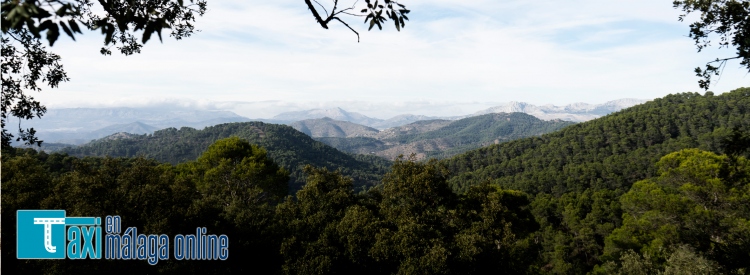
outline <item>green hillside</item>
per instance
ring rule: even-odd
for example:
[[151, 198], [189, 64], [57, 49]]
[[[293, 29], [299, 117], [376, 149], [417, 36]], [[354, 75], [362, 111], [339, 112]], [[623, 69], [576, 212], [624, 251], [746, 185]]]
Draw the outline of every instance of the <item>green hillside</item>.
[[[559, 274], [609, 274], [625, 268], [651, 273], [672, 268], [687, 270], [686, 263], [703, 270], [724, 272], [747, 271], [749, 241], [745, 241], [750, 232], [744, 211], [750, 206], [750, 187], [744, 158], [737, 159], [737, 154], [747, 155], [750, 144], [750, 89], [742, 88], [721, 95], [689, 93], [670, 95], [591, 121], [574, 125], [540, 137], [531, 137], [478, 149], [441, 161], [451, 172], [450, 185], [459, 193], [467, 192], [471, 186], [479, 186], [488, 182], [510, 189], [520, 190], [533, 196], [532, 211], [541, 228], [530, 238], [542, 245], [539, 255], [539, 272]], [[657, 191], [631, 190], [632, 184], [646, 180], [642, 185]], [[729, 155], [717, 156], [712, 153]]]
[[410, 143], [423, 140], [433, 140], [440, 139], [453, 147], [440, 152], [429, 154], [431, 156], [449, 156], [454, 154], [494, 143], [500, 143], [521, 138], [549, 133], [573, 124], [572, 122], [557, 120], [545, 121], [524, 113], [494, 113], [467, 118], [459, 120], [439, 129], [425, 133], [406, 135], [386, 140], [403, 143]]
[[376, 185], [389, 166], [388, 161], [372, 156], [353, 156], [339, 151], [313, 139], [289, 126], [256, 122], [219, 124], [202, 130], [184, 127], [180, 129], [170, 128], [157, 131], [150, 135], [132, 135], [122, 138], [104, 138], [79, 147], [63, 150], [73, 156], [102, 156], [125, 157], [142, 156], [164, 162], [175, 164], [196, 159], [211, 144], [217, 140], [232, 136], [236, 136], [266, 148], [269, 156], [273, 161], [289, 171], [291, 180], [290, 191], [298, 190], [303, 183], [302, 167], [308, 164], [333, 170], [341, 169], [343, 174], [353, 178], [357, 187]]
[[720, 141], [730, 135], [734, 129], [750, 132], [750, 90], [744, 88], [716, 96], [709, 92], [705, 96], [695, 93], [669, 95], [601, 118], [571, 126], [556, 132], [537, 137], [523, 139], [479, 149], [459, 155], [445, 161], [455, 176], [451, 181], [458, 186], [467, 186], [489, 179], [504, 186], [532, 193], [551, 193], [560, 194], [570, 191], [582, 191], [588, 188], [627, 189], [633, 182], [656, 174], [653, 164], [666, 154], [686, 148], [695, 148], [722, 153]]
[[[494, 113], [467, 118], [447, 123], [443, 121], [431, 121], [417, 122], [384, 131], [377, 135], [365, 137], [322, 137], [316, 139], [343, 151], [362, 154], [372, 154], [391, 159], [403, 154], [404, 155], [416, 154], [418, 159], [449, 157], [476, 148], [526, 137], [539, 135], [560, 129], [575, 123], [559, 120], [545, 121], [524, 113]], [[440, 126], [433, 130], [425, 131], [417, 131], [416, 129], [426, 128], [422, 124], [433, 124], [437, 122]]]
[[[2, 238], [8, 241], [2, 257], [17, 274], [131, 271], [137, 273], [239, 273], [254, 269], [270, 273], [308, 274], [748, 274], [750, 263], [750, 163], [746, 157], [750, 150], [750, 89], [740, 89], [721, 95], [688, 93], [673, 95], [539, 137], [524, 138], [476, 150], [442, 161], [397, 160], [375, 188], [356, 193], [351, 179], [335, 172], [310, 166], [304, 168], [306, 183], [294, 198], [285, 195], [288, 174], [269, 158], [293, 168], [291, 162], [358, 167], [342, 169], [362, 182], [377, 171], [366, 163], [377, 157], [343, 154], [285, 126], [257, 123], [224, 124], [201, 131], [184, 128], [156, 132], [153, 136], [123, 135], [101, 140], [75, 154], [124, 154], [166, 158], [176, 166], [142, 158], [73, 157], [21, 149], [3, 152], [2, 224], [15, 224], [16, 209], [64, 209], [73, 215], [100, 216], [117, 212], [133, 225], [174, 235], [202, 224], [231, 236], [232, 255], [228, 260], [197, 264], [193, 261], [174, 261], [154, 266], [134, 261], [14, 261], [16, 232], [4, 229]], [[207, 142], [220, 136], [235, 136], [243, 138], [218, 139], [195, 159], [182, 162]], [[269, 149], [249, 144], [244, 138]]]

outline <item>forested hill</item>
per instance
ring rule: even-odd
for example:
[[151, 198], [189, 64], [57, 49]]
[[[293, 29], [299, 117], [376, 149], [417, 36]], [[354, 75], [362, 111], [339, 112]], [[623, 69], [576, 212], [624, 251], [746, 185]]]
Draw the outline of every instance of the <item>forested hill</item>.
[[413, 153], [419, 160], [433, 157], [440, 158], [449, 157], [472, 149], [526, 137], [539, 135], [551, 132], [575, 123], [559, 120], [546, 121], [527, 114], [517, 112], [515, 113], [495, 113], [476, 116], [453, 121], [439, 120], [421, 121], [385, 130], [375, 134], [344, 138], [336, 137], [322, 137], [317, 139], [340, 150], [355, 153], [371, 153], [389, 159], [393, 159], [400, 155], [408, 156]]
[[704, 95], [689, 93], [670, 95], [594, 120], [567, 127], [559, 131], [538, 137], [527, 138], [482, 148], [459, 155], [444, 161], [453, 173], [452, 184], [459, 190], [488, 179], [503, 186], [531, 193], [550, 193], [559, 195], [569, 191], [581, 192], [591, 187], [597, 189], [626, 190], [636, 181], [655, 175], [656, 169], [653, 164], [666, 154], [685, 148], [698, 148], [723, 154], [721, 142], [736, 130], [742, 132], [750, 132], [750, 88], [741, 88], [718, 96], [709, 92]]
[[339, 151], [313, 139], [289, 126], [256, 122], [222, 124], [199, 130], [186, 127], [179, 129], [169, 128], [154, 132], [152, 135], [129, 135], [116, 138], [104, 138], [76, 148], [67, 149], [63, 151], [75, 156], [102, 156], [125, 157], [143, 156], [174, 164], [194, 160], [213, 143], [217, 140], [232, 136], [236, 136], [265, 148], [272, 160], [289, 171], [291, 178], [290, 191], [295, 192], [303, 183], [304, 176], [301, 169], [308, 164], [318, 167], [325, 167], [331, 170], [341, 169], [344, 175], [352, 176], [355, 186], [371, 186], [377, 183], [390, 165], [389, 161], [373, 156], [353, 156]]
[[400, 143], [412, 143], [420, 141], [434, 141], [438, 140], [450, 146], [430, 156], [449, 156], [460, 152], [494, 143], [499, 143], [517, 139], [551, 132], [573, 124], [573, 122], [558, 120], [545, 121], [524, 113], [497, 113], [481, 115], [455, 121], [446, 126], [433, 131], [403, 135], [385, 140]]

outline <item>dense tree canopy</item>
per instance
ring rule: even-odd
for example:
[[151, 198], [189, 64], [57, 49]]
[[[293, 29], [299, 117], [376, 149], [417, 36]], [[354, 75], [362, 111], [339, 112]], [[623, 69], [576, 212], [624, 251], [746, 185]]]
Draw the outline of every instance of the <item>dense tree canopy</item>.
[[541, 136], [512, 141], [475, 150], [443, 161], [453, 173], [449, 181], [454, 189], [460, 192], [488, 180], [504, 188], [520, 190], [533, 196], [532, 210], [542, 229], [534, 236], [544, 244], [541, 254], [542, 271], [563, 274], [582, 274], [590, 271], [604, 260], [605, 238], [623, 223], [623, 210], [618, 198], [630, 189], [633, 183], [659, 175], [656, 163], [664, 156], [683, 149], [696, 148], [718, 154], [729, 154], [728, 158], [748, 155], [750, 147], [747, 141], [750, 130], [750, 89], [743, 88], [721, 95], [688, 93], [672, 95], [626, 109], [599, 119], [570, 126], [559, 131]]
[[380, 179], [390, 165], [389, 161], [375, 156], [353, 155], [346, 154], [313, 139], [289, 126], [254, 122], [244, 122], [215, 125], [201, 130], [185, 127], [180, 129], [170, 128], [157, 131], [150, 135], [133, 135], [126, 138], [107, 138], [95, 141], [83, 146], [62, 150], [74, 156], [99, 156], [128, 157], [143, 156], [165, 162], [176, 164], [196, 159], [212, 144], [220, 139], [235, 136], [267, 149], [268, 157], [289, 172], [291, 177], [290, 188], [292, 194], [302, 187], [306, 177], [303, 169], [307, 164], [331, 170], [339, 170], [345, 175], [354, 178], [354, 186], [358, 189], [368, 188], [379, 183]]
[[200, 226], [230, 236], [230, 256], [228, 261], [164, 261], [153, 267], [142, 261], [39, 261], [15, 259], [15, 230], [2, 230], [4, 271], [18, 273], [100, 273], [127, 270], [132, 273], [166, 273], [245, 272], [300, 274], [439, 274], [522, 273], [533, 269], [534, 254], [539, 248], [529, 237], [538, 227], [530, 210], [528, 196], [518, 191], [506, 190], [487, 183], [473, 187], [465, 194], [456, 194], [449, 187], [445, 168], [435, 162], [421, 163], [400, 159], [385, 177], [381, 186], [362, 193], [354, 193], [351, 179], [323, 168], [306, 167], [307, 183], [294, 197], [283, 197], [287, 173], [267, 158], [263, 149], [238, 138], [220, 139], [198, 158], [178, 165], [162, 164], [142, 158], [77, 158], [58, 153], [48, 154], [28, 149], [17, 149], [3, 155], [2, 224], [16, 224], [14, 212], [19, 209], [66, 209], [70, 215], [89, 216], [120, 215], [127, 227], [134, 226], [144, 233], [183, 234]]
[[656, 164], [661, 174], [657, 177], [636, 182], [630, 190], [620, 198], [624, 212], [622, 226], [616, 229], [607, 237], [604, 258], [614, 259], [603, 267], [602, 271], [614, 267], [616, 262], [627, 266], [627, 257], [634, 257], [643, 264], [642, 269], [650, 271], [670, 269], [675, 253], [684, 253], [693, 259], [692, 264], [704, 265], [692, 267], [707, 270], [701, 274], [706, 274], [708, 270], [719, 270], [725, 274], [738, 274], [750, 267], [750, 183], [750, 164], [743, 156], [735, 159], [695, 149], [686, 149], [665, 156]]
[[[256, 123], [240, 123], [215, 126], [206, 131], [171, 129], [141, 138], [160, 141], [144, 147], [137, 138], [120, 140], [104, 147], [134, 155], [169, 147], [173, 153], [184, 152], [177, 164], [164, 164], [143, 158], [75, 157], [60, 153], [48, 154], [28, 149], [14, 149], [2, 155], [2, 224], [13, 226], [15, 209], [65, 209], [77, 215], [96, 216], [117, 214], [144, 232], [178, 234], [203, 226], [231, 236], [232, 257], [226, 262], [163, 261], [154, 267], [139, 261], [21, 261], [14, 259], [15, 230], [2, 230], [4, 268], [24, 273], [101, 272], [125, 269], [143, 273], [259, 272], [267, 273], [364, 274], [481, 274], [485, 273], [530, 274], [747, 274], [749, 269], [750, 173], [749, 162], [750, 90], [740, 89], [720, 96], [691, 94], [672, 95], [593, 121], [578, 124], [544, 136], [523, 139], [476, 150], [449, 160], [420, 162], [399, 158], [376, 186], [362, 191], [353, 188], [356, 181], [341, 171], [306, 166], [304, 183], [294, 196], [284, 196], [287, 173], [267, 151], [240, 138], [245, 136], [262, 144], [300, 144], [304, 146], [319, 144], [298, 131], [287, 132], [307, 139], [292, 143], [278, 135], [291, 127]], [[186, 142], [209, 142], [204, 151], [194, 154]], [[218, 138], [229, 133], [242, 133], [227, 139]], [[343, 163], [354, 161], [341, 157]]]

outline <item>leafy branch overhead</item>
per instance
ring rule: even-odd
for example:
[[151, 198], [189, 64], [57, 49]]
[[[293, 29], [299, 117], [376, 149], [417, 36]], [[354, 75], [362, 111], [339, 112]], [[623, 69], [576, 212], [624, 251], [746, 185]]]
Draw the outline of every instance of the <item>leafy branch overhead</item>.
[[[325, 6], [316, 0], [305, 0], [308, 7], [318, 23], [324, 28], [328, 30], [328, 24], [334, 20], [339, 21], [356, 34], [359, 42], [359, 33], [337, 15], [344, 14], [354, 16], [365, 17], [364, 23], [369, 23], [368, 31], [372, 29], [376, 24], [381, 31], [382, 29], [382, 24], [386, 22], [388, 17], [393, 21], [395, 26], [398, 31], [405, 27], [405, 21], [409, 20], [406, 15], [410, 12], [404, 5], [392, 0], [383, 0], [382, 4], [377, 0], [373, 2], [369, 0], [365, 0], [367, 7], [360, 10], [361, 14], [351, 13], [355, 8], [356, 2], [352, 6], [337, 11], [339, 0], [333, 0], [333, 6], [329, 14]], [[312, 1], [325, 12], [325, 19], [316, 8]], [[385, 10], [385, 17], [382, 15]]]
[[[91, 30], [98, 30], [105, 36], [104, 45], [100, 53], [110, 55], [109, 46], [121, 45], [116, 48], [126, 55], [139, 53], [143, 43], [147, 42], [154, 33], [162, 40], [162, 29], [172, 29], [170, 35], [178, 40], [189, 36], [195, 31], [193, 23], [196, 19], [196, 15], [201, 16], [206, 12], [206, 0], [192, 0], [186, 6], [183, 0], [174, 1], [168, 0], [98, 0], [99, 7], [107, 13], [94, 12], [94, 2], [87, 0], [80, 0], [68, 2], [48, 0], [40, 1], [11, 1], [5, 0], [2, 5], [2, 33], [26, 29], [37, 38], [41, 38], [41, 33], [46, 31], [46, 38], [52, 47], [60, 35], [60, 29], [75, 41], [75, 33], [82, 33], [80, 25]], [[142, 31], [140, 42], [133, 33]]]
[[[75, 0], [71, 1], [51, 0], [2, 0], [1, 5], [2, 16], [0, 22], [2, 33], [2, 148], [10, 148], [10, 141], [15, 137], [5, 128], [12, 116], [18, 118], [18, 136], [14, 141], [21, 141], [29, 145], [40, 145], [42, 141], [37, 139], [33, 128], [25, 129], [21, 127], [21, 121], [43, 116], [46, 111], [45, 107], [27, 93], [30, 91], [42, 91], [37, 84], [38, 79], [53, 89], [60, 83], [69, 80], [60, 61], [60, 56], [48, 51], [41, 41], [43, 34], [51, 48], [63, 32], [75, 41], [77, 34], [83, 34], [82, 29], [99, 30], [104, 37], [104, 47], [100, 49], [101, 54], [110, 55], [112, 46], [125, 55], [139, 53], [143, 45], [155, 34], [162, 40], [162, 29], [171, 29], [170, 35], [178, 40], [191, 36], [195, 29], [193, 24], [197, 16], [202, 16], [206, 11], [206, 0], [190, 0], [190, 4], [182, 0]], [[140, 36], [136, 37], [136, 31]]]
[[729, 60], [740, 59], [740, 64], [750, 71], [750, 25], [748, 21], [750, 14], [750, 0], [675, 0], [673, 4], [674, 8], [681, 9], [685, 13], [679, 16], [679, 21], [683, 21], [689, 13], [700, 13], [700, 19], [691, 24], [689, 37], [693, 39], [699, 52], [710, 45], [714, 36], [718, 36], [718, 48], [736, 48], [736, 56], [716, 59], [706, 63], [705, 68], [695, 67], [696, 76], [700, 77], [699, 86], [703, 89], [708, 90], [711, 83], [712, 76], [720, 77]]

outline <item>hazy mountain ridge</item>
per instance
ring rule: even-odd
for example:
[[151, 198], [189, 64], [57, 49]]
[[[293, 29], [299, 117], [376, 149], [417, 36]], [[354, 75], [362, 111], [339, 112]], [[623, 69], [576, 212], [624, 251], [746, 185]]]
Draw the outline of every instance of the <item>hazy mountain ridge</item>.
[[551, 120], [558, 119], [576, 122], [587, 121], [649, 101], [641, 99], [626, 98], [606, 102], [601, 104], [576, 103], [560, 106], [550, 104], [544, 105], [536, 105], [528, 103], [512, 101], [508, 103], [483, 110], [468, 115], [458, 116], [431, 116], [407, 114], [395, 116], [388, 119], [373, 118], [356, 112], [349, 112], [341, 108], [317, 109], [281, 113], [268, 121], [284, 122], [289, 123], [296, 121], [328, 117], [335, 120], [346, 121], [371, 127], [382, 130], [404, 125], [418, 121], [439, 119], [448, 120], [455, 120], [493, 113], [512, 113], [517, 112], [529, 114], [543, 120]]
[[319, 119], [309, 119], [295, 122], [290, 124], [293, 128], [314, 138], [317, 137], [339, 137], [343, 138], [348, 137], [356, 137], [373, 136], [377, 135], [379, 131], [376, 129], [346, 121], [335, 120], [327, 117]]
[[[577, 122], [593, 119], [643, 102], [646, 100], [630, 99], [619, 99], [600, 104], [575, 103], [563, 106], [548, 105], [538, 106], [522, 102], [513, 102], [480, 111], [470, 115], [445, 117], [405, 114], [386, 119], [373, 118], [356, 112], [349, 112], [341, 108], [319, 109], [282, 113], [270, 119], [250, 119], [229, 111], [191, 109], [177, 106], [147, 107], [134, 108], [126, 107], [102, 108], [75, 108], [49, 109], [42, 119], [25, 120], [22, 124], [23, 128], [34, 127], [38, 136], [44, 142], [57, 143], [82, 144], [118, 132], [126, 132], [138, 134], [151, 133], [155, 130], [173, 127], [189, 127], [198, 129], [223, 123], [236, 122], [262, 121], [267, 123], [286, 124], [291, 125], [299, 121], [328, 117], [334, 120], [345, 121], [381, 130], [386, 130], [419, 121], [442, 119], [443, 120], [454, 120], [492, 113], [505, 112], [503, 113], [520, 112], [529, 114], [545, 120], [558, 119]], [[376, 137], [364, 130], [354, 134], [349, 132], [346, 136], [358, 135]], [[328, 134], [327, 137], [338, 137], [348, 131], [342, 130], [336, 135]], [[17, 120], [10, 118], [7, 125], [17, 125]], [[311, 131], [310, 136], [323, 138], [323, 134], [316, 134]], [[140, 123], [142, 127], [127, 126], [133, 123]], [[384, 135], [393, 131], [379, 134]]]
[[51, 109], [40, 119], [25, 120], [22, 124], [23, 127], [34, 127], [38, 137], [46, 142], [71, 144], [78, 145], [116, 133], [123, 132], [134, 134], [148, 134], [160, 129], [171, 127], [188, 127], [201, 129], [205, 127], [228, 122], [245, 122], [250, 120], [229, 111], [207, 110], [196, 110], [181, 108], [140, 108], [116, 107], [114, 108], [73, 108]]
[[351, 137], [347, 138], [339, 136], [319, 136], [315, 139], [343, 151], [360, 154], [372, 154], [389, 159], [393, 159], [400, 155], [406, 155], [415, 154], [418, 159], [449, 156], [473, 149], [492, 144], [529, 136], [539, 135], [559, 129], [574, 123], [559, 120], [549, 121], [544, 121], [524, 113], [497, 113], [472, 117], [454, 121], [444, 120], [436, 120], [420, 121], [382, 131], [374, 135]]
[[341, 108], [333, 108], [329, 109], [315, 109], [300, 111], [282, 113], [273, 117], [272, 120], [287, 121], [298, 121], [323, 118], [327, 117], [335, 120], [352, 122], [358, 124], [368, 126], [384, 121], [384, 120], [366, 116], [359, 113], [346, 111]]
[[550, 104], [539, 106], [522, 102], [518, 102], [512, 101], [507, 104], [494, 107], [479, 111], [469, 116], [473, 116], [491, 113], [498, 113], [502, 112], [507, 113], [516, 112], [520, 112], [529, 114], [544, 120], [560, 119], [565, 120], [579, 122], [587, 121], [643, 103], [648, 101], [640, 99], [627, 98], [610, 101], [600, 104], [576, 103], [560, 106]]
[[162, 128], [184, 126], [178, 124], [193, 123], [224, 118], [247, 119], [232, 112], [226, 111], [177, 108], [143, 108], [116, 107], [112, 108], [73, 108], [49, 109], [42, 119], [36, 119], [23, 122], [32, 127], [42, 128], [47, 131], [67, 131], [71, 130], [86, 131], [90, 131], [117, 124], [126, 124], [136, 122], [141, 122], [156, 127]]

